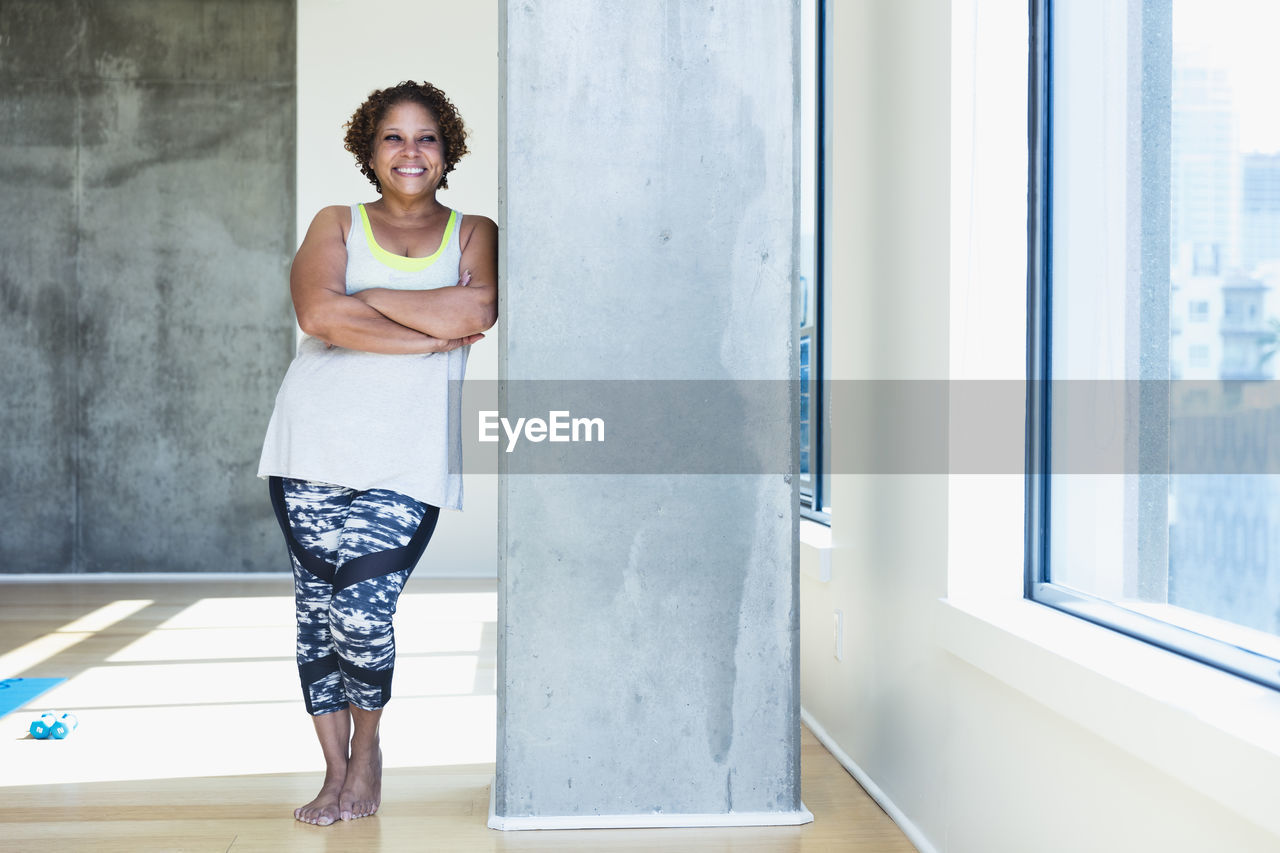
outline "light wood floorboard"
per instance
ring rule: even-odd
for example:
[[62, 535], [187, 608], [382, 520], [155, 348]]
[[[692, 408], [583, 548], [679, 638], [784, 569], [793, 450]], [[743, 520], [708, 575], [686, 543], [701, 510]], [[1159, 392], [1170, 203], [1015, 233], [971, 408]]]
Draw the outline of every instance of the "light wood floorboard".
[[[496, 598], [494, 581], [412, 580], [397, 615], [397, 695], [384, 718], [385, 771], [382, 808], [375, 817], [321, 828], [299, 823], [290, 815], [318, 789], [321, 763], [301, 704], [292, 657], [292, 600], [288, 578], [258, 580], [0, 583], [0, 677], [61, 677], [68, 681], [0, 720], [0, 851], [273, 851], [701, 851], [849, 851], [853, 853], [906, 853], [914, 849], [901, 832], [809, 732], [802, 729], [802, 794], [816, 820], [802, 827], [495, 832], [486, 827], [493, 762]], [[64, 742], [34, 741], [25, 730], [32, 717], [49, 708], [76, 711], [82, 727]]]

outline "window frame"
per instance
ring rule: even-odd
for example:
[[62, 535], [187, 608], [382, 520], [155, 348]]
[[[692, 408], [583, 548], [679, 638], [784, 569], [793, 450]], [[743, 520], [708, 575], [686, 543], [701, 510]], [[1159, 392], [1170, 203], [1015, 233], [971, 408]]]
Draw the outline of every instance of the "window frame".
[[[828, 482], [825, 474], [830, 436], [827, 426], [826, 383], [825, 370], [829, 349], [826, 345], [826, 212], [827, 203], [826, 180], [828, 66], [826, 52], [829, 24], [827, 0], [814, 0], [814, 66], [801, 72], [814, 74], [814, 146], [815, 185], [814, 274], [812, 292], [813, 330], [809, 355], [809, 459], [810, 481], [800, 485], [800, 517], [828, 526], [831, 522], [830, 513], [822, 508], [829, 505]], [[801, 343], [797, 337], [797, 360]]]
[[[1050, 570], [1051, 456], [1052, 391], [1053, 231], [1053, 0], [1029, 0], [1028, 154], [1027, 411], [1025, 499], [1024, 598], [1280, 691], [1280, 661], [1115, 604], [1111, 601], [1051, 582]], [[1163, 413], [1167, 419], [1169, 385], [1142, 375], [1140, 415]], [[1139, 535], [1168, 535], [1168, 530], [1150, 531], [1159, 513], [1139, 517]], [[1167, 473], [1152, 484], [1167, 489]], [[1154, 450], [1168, 459], [1166, 447]], [[1153, 451], [1143, 449], [1144, 458]]]

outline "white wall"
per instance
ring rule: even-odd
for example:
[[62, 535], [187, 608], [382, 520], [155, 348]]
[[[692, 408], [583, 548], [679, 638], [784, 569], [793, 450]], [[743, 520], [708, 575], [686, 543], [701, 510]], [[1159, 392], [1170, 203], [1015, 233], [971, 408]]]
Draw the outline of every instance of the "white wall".
[[[1276, 767], [1280, 696], [1130, 640], [1022, 601], [1022, 477], [844, 476], [833, 479], [831, 579], [802, 574], [802, 701], [807, 717], [878, 793], [921, 849], [960, 853], [1119, 851], [1259, 851], [1280, 849], [1280, 837], [1265, 805]], [[832, 9], [830, 273], [834, 371], [836, 378], [1015, 378], [1023, 375], [1025, 336], [1025, 0], [835, 0]], [[844, 660], [834, 659], [831, 612], [845, 613]], [[835, 470], [851, 414], [835, 412]], [[1215, 696], [1217, 707], [1196, 706], [1193, 693]], [[1163, 672], [1158, 689], [1145, 684], [1145, 673]]]
[[[935, 379], [947, 376], [948, 346], [948, 4], [942, 0], [837, 2], [829, 3], [829, 144], [828, 277], [833, 379]], [[939, 759], [945, 747], [949, 715], [936, 705], [947, 662], [930, 637], [931, 604], [946, 593], [946, 529], [947, 483], [944, 475], [883, 476], [836, 474], [831, 485], [832, 517], [831, 580], [825, 584], [801, 574], [802, 703], [806, 711], [931, 838], [942, 836], [937, 805], [945, 801], [947, 788]], [[841, 439], [858, 413], [833, 411], [832, 470], [840, 472], [851, 448]], [[833, 656], [832, 611], [844, 614], [844, 659]]]
[[[370, 91], [410, 79], [434, 83], [451, 98], [469, 128], [468, 153], [449, 177], [450, 188], [441, 192], [440, 201], [456, 210], [498, 218], [498, 19], [496, 2], [446, 2], [442, 0], [300, 0], [297, 5], [297, 202], [299, 243], [315, 213], [324, 206], [374, 200], [378, 196], [343, 147], [344, 124]], [[464, 512], [444, 512], [417, 573], [430, 576], [496, 576], [497, 473], [464, 474]], [[470, 350], [468, 380], [497, 381], [497, 329]], [[496, 471], [496, 461], [465, 460], [472, 470]]]

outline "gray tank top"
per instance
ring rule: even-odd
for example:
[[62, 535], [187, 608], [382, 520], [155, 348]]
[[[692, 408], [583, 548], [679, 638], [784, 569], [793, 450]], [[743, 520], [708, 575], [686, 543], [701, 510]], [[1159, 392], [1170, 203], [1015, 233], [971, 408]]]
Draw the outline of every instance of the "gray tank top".
[[[281, 476], [340, 485], [358, 490], [385, 489], [405, 494], [421, 502], [443, 508], [462, 509], [461, 390], [469, 346], [444, 353], [390, 356], [327, 346], [318, 339], [304, 335], [278, 393], [263, 448], [258, 477]], [[452, 210], [439, 249], [427, 258], [407, 258], [390, 253], [376, 244], [363, 205], [352, 205], [352, 225], [347, 236], [346, 293], [377, 287], [418, 291], [456, 285], [459, 277], [461, 214]]]

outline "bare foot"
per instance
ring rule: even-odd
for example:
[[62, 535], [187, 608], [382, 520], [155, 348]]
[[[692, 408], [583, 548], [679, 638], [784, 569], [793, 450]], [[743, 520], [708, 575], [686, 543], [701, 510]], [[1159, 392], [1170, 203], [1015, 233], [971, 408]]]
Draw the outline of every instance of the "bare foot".
[[341, 788], [339, 803], [339, 817], [343, 820], [350, 820], [374, 815], [380, 806], [382, 757], [379, 743], [376, 739], [369, 748], [358, 748], [353, 740], [352, 751], [345, 780]]
[[317, 797], [310, 802], [296, 809], [294, 813], [296, 819], [311, 824], [325, 826], [333, 823], [340, 817], [340, 799], [344, 781], [343, 776], [328, 773]]

